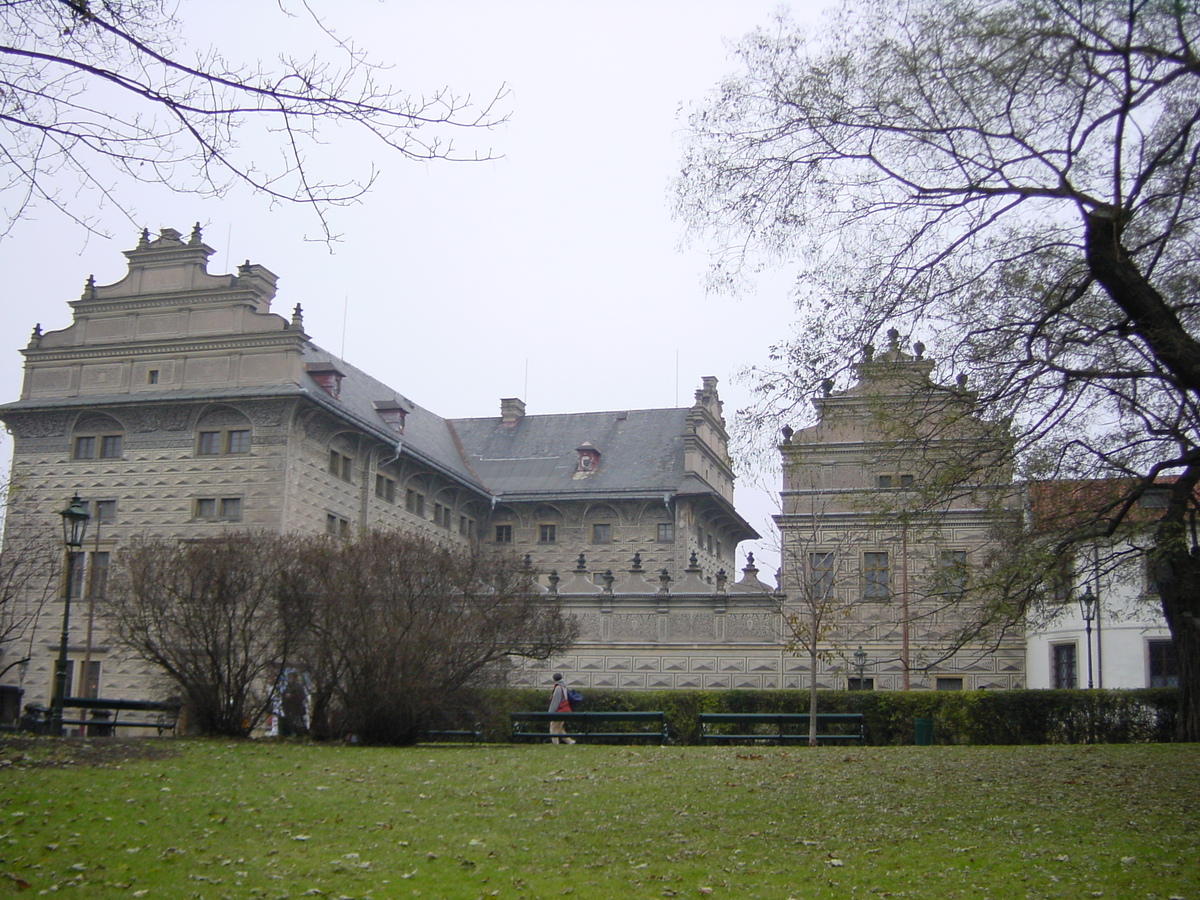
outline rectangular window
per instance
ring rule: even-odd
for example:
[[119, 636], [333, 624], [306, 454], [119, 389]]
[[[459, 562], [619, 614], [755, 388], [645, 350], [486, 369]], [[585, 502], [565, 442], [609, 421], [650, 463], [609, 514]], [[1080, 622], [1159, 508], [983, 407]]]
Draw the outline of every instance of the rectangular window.
[[963, 690], [963, 679], [960, 677], [936, 677], [935, 688], [939, 691], [959, 691]]
[[332, 536], [345, 537], [349, 535], [350, 531], [350, 521], [344, 518], [333, 514], [327, 514], [326, 519], [326, 533]]
[[967, 576], [967, 555], [965, 550], [941, 550], [939, 556], [939, 586], [942, 592], [954, 596], [960, 595], [965, 591]]
[[657, 528], [657, 534], [656, 538], [658, 542], [673, 542], [675, 538], [674, 531], [674, 523], [658, 523]]
[[879, 475], [877, 478], [877, 487], [880, 489], [890, 489], [892, 486], [892, 475]]
[[330, 450], [329, 472], [344, 481], [348, 482], [352, 481], [352, 461], [351, 457], [336, 450]]
[[83, 673], [83, 681], [80, 696], [86, 698], [98, 698], [101, 668], [101, 662], [97, 660], [90, 660], [85, 663], [81, 660], [78, 666]]
[[899, 483], [901, 487], [911, 487], [914, 483], [914, 476], [910, 474], [901, 474], [899, 477]]
[[848, 677], [848, 690], [852, 691], [875, 690], [874, 677], [866, 677], [862, 678], [854, 677]]
[[197, 498], [195, 502], [195, 517], [205, 519], [221, 519], [240, 520], [242, 512], [242, 498]]
[[435, 524], [448, 530], [451, 528], [451, 524], [452, 512], [450, 508], [439, 503], [435, 503], [434, 516]]
[[810, 578], [809, 583], [812, 599], [818, 602], [826, 601], [832, 596], [834, 587], [835, 553], [831, 551], [809, 553]]
[[151, 385], [159, 383], [160, 370], [152, 369], [147, 371], [147, 384], [151, 384]]
[[232, 454], [242, 454], [250, 452], [251, 432], [247, 429], [240, 429], [238, 430], [232, 430], [227, 433], [227, 453]]
[[592, 543], [599, 544], [606, 544], [611, 543], [612, 538], [611, 533], [611, 524], [593, 524], [592, 529]]
[[1078, 686], [1077, 677], [1077, 645], [1073, 643], [1051, 645], [1052, 659], [1051, 687], [1058, 689], [1073, 689]]
[[202, 431], [198, 433], [197, 455], [218, 455], [220, 452], [220, 441], [221, 433], [218, 431]]
[[375, 493], [377, 497], [384, 500], [389, 503], [395, 503], [395, 489], [396, 485], [395, 481], [391, 478], [382, 474], [377, 474], [375, 482]]
[[88, 596], [95, 599], [102, 599], [106, 597], [108, 579], [110, 567], [110, 553], [106, 551], [97, 551], [90, 554], [90, 574], [88, 582]]
[[539, 527], [539, 543], [556, 543], [556, 525], [552, 524], [541, 524]]
[[714, 539], [712, 534], [708, 534], [706, 541], [706, 548], [708, 553], [712, 555], [714, 551]]
[[868, 599], [886, 599], [889, 595], [889, 567], [888, 554], [885, 550], [878, 552], [865, 552], [863, 556], [864, 597]]
[[121, 435], [109, 435], [100, 437], [100, 457], [108, 459], [120, 458], [122, 455], [122, 447], [123, 439]]
[[1149, 671], [1149, 687], [1179, 687], [1179, 673], [1174, 644], [1171, 640], [1149, 640], [1148, 645]]
[[512, 525], [503, 524], [495, 526], [495, 542], [503, 544], [511, 544], [513, 541]]
[[95, 522], [101, 524], [109, 524], [116, 521], [117, 511], [117, 500], [98, 500], [93, 502], [93, 510], [92, 514]]
[[474, 537], [475, 531], [475, 524], [473, 519], [465, 516], [460, 516], [459, 521], [459, 535], [466, 537]]
[[96, 450], [96, 438], [93, 436], [83, 436], [75, 438], [74, 459], [91, 459], [95, 458]]
[[195, 502], [195, 516], [198, 518], [216, 518], [217, 502], [215, 498], [198, 498]]
[[70, 594], [72, 599], [80, 599], [84, 594], [86, 574], [86, 554], [82, 552], [74, 552], [69, 555], [71, 562], [71, 577]]
[[220, 502], [220, 514], [222, 518], [229, 519], [241, 519], [241, 498], [222, 498]]

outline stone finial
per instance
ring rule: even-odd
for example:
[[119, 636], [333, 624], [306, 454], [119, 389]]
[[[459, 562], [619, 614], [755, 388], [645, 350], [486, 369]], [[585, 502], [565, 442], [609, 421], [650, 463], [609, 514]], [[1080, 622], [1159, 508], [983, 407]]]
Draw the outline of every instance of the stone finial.
[[141, 232], [137, 247], [137, 249], [145, 249], [149, 246], [150, 240], [150, 233], [148, 228], [144, 227]]
[[689, 572], [699, 572], [698, 557], [696, 551], [691, 551], [689, 558], [689, 564], [687, 570]]
[[755, 566], [753, 553], [747, 553], [747, 564], [742, 570], [746, 578], [756, 578], [759, 569]]
[[587, 571], [587, 566], [584, 553], [581, 552], [577, 558], [575, 571], [582, 573]]
[[822, 392], [824, 396], [829, 396], [832, 392], [834, 385], [834, 380], [826, 378], [822, 382]]
[[548, 576], [549, 588], [552, 593], [557, 594], [558, 586], [560, 581], [560, 577], [557, 570], [552, 570]]
[[957, 388], [961, 391], [965, 391], [967, 387], [968, 377], [966, 373], [960, 373], [956, 379]]
[[85, 287], [82, 296], [83, 299], [94, 299], [95, 295], [95, 282], [94, 275], [89, 275], [85, 284]]
[[716, 580], [716, 591], [719, 593], [725, 593], [728, 576], [725, 570], [722, 568], [717, 571], [715, 576]]
[[614, 581], [615, 581], [615, 577], [611, 569], [607, 569], [601, 576], [604, 584], [604, 591], [611, 594]]
[[528, 571], [532, 569], [532, 562], [531, 555], [527, 553], [523, 556], [522, 563], [523, 568]]
[[29, 343], [27, 346], [28, 349], [35, 349], [40, 346], [42, 335], [42, 331], [40, 323], [36, 323], [30, 337]]
[[863, 361], [869, 363], [873, 361], [875, 349], [873, 345], [868, 344], [863, 346]]
[[669, 571], [664, 567], [660, 572], [659, 577], [660, 585], [659, 594], [662, 595], [669, 593], [669, 586], [672, 581]]
[[190, 235], [189, 243], [196, 246], [202, 242], [201, 231], [201, 226], [199, 222], [196, 222]]
[[923, 342], [918, 341], [913, 344], [914, 355], [917, 360], [922, 360], [924, 357], [924, 353], [926, 348]]
[[632, 561], [632, 566], [630, 571], [634, 573], [639, 573], [643, 571], [642, 566], [642, 560], [640, 552], [635, 552]]
[[294, 308], [291, 319], [290, 330], [303, 331], [303, 311], [300, 303], [297, 303]]
[[887, 334], [889, 341], [889, 350], [898, 350], [900, 334], [899, 330], [893, 327], [888, 329]]
[[781, 429], [783, 439], [783, 443], [790, 443], [794, 433], [794, 431], [790, 426], [785, 424]]

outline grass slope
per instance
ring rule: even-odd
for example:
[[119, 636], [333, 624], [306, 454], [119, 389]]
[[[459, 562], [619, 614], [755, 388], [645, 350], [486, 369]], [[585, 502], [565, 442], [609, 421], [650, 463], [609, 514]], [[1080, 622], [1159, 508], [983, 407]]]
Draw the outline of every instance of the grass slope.
[[480, 898], [659, 898], [666, 897], [793, 898], [1200, 898], [1200, 745], [818, 749], [493, 746], [398, 749], [178, 740], [132, 742], [158, 750], [123, 758], [113, 742], [42, 740], [28, 747], [0, 739], [0, 894], [66, 891], [70, 897], [225, 898], [371, 897]]

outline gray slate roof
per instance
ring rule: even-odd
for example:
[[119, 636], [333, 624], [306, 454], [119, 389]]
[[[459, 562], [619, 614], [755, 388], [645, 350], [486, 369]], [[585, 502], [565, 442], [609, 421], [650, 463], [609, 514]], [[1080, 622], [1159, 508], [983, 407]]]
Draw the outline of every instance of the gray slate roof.
[[[500, 417], [451, 420], [472, 470], [493, 492], [515, 498], [525, 494], [604, 495], [640, 495], [679, 490], [685, 481], [683, 436], [688, 409], [654, 409], [527, 416], [512, 426], [504, 426]], [[600, 452], [600, 463], [594, 473], [576, 479], [579, 446], [587, 442]]]

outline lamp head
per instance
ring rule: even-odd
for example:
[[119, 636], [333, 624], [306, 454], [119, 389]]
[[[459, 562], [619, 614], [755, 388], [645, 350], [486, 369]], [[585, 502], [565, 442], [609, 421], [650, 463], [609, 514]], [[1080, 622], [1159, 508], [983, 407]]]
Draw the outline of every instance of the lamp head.
[[76, 493], [67, 508], [60, 512], [62, 520], [64, 545], [69, 548], [76, 549], [82, 546], [88, 523], [90, 519], [85, 502]]

